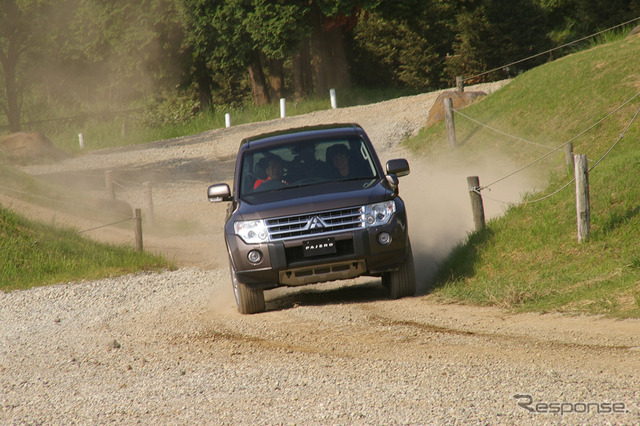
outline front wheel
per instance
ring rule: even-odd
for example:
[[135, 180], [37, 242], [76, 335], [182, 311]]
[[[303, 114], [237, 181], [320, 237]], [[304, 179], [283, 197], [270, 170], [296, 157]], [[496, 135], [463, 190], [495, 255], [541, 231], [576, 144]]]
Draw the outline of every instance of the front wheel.
[[383, 284], [388, 290], [391, 298], [396, 299], [408, 296], [412, 296], [415, 294], [416, 288], [414, 264], [411, 245], [409, 241], [408, 255], [405, 261], [397, 270], [389, 272], [383, 274], [382, 280]]
[[261, 289], [255, 290], [248, 288], [245, 284], [238, 281], [236, 273], [232, 265], [230, 265], [232, 284], [238, 311], [243, 314], [252, 314], [265, 311], [266, 308], [264, 296], [264, 291]]

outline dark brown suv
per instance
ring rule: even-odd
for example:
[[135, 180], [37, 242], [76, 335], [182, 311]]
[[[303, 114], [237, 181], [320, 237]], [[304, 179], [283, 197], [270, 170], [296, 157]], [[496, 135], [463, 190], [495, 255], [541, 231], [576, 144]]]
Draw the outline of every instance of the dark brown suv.
[[233, 193], [225, 182], [208, 187], [208, 197], [211, 202], [229, 201], [224, 234], [229, 255], [232, 283], [238, 308], [241, 313], [257, 313], [265, 310], [264, 290], [282, 286], [295, 286], [363, 276], [381, 276], [393, 299], [413, 295], [415, 291], [415, 274], [404, 201], [398, 196], [398, 177], [409, 174], [409, 165], [405, 159], [388, 160], [384, 171], [366, 133], [358, 124], [337, 124], [325, 126], [299, 128], [247, 138], [241, 142], [237, 157]]

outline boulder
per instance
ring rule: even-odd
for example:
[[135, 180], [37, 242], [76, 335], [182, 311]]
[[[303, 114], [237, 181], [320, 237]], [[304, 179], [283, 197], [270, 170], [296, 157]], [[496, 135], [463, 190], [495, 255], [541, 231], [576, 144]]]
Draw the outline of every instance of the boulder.
[[468, 105], [480, 97], [486, 96], [486, 93], [481, 91], [467, 91], [463, 92], [455, 91], [447, 91], [440, 93], [430, 111], [426, 123], [426, 128], [440, 121], [444, 120], [445, 115], [444, 112], [444, 98], [452, 98], [452, 104], [454, 109], [458, 109]]

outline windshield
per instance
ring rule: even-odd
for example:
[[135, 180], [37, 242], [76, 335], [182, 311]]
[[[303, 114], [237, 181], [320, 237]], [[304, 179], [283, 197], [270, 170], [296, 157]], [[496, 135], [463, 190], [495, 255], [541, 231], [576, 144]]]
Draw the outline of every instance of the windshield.
[[240, 190], [242, 195], [314, 184], [360, 179], [370, 180], [377, 177], [375, 165], [365, 142], [358, 138], [351, 139], [310, 140], [276, 146], [268, 149], [250, 151], [246, 152], [243, 159]]

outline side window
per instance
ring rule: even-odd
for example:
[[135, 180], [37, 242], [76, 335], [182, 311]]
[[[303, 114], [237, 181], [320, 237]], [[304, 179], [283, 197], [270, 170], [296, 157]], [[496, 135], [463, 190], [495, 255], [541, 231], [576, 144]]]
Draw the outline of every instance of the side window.
[[363, 176], [368, 177], [374, 177], [376, 174], [375, 166], [369, 152], [366, 147], [365, 143], [361, 141], [359, 150], [361, 155], [361, 164]]

